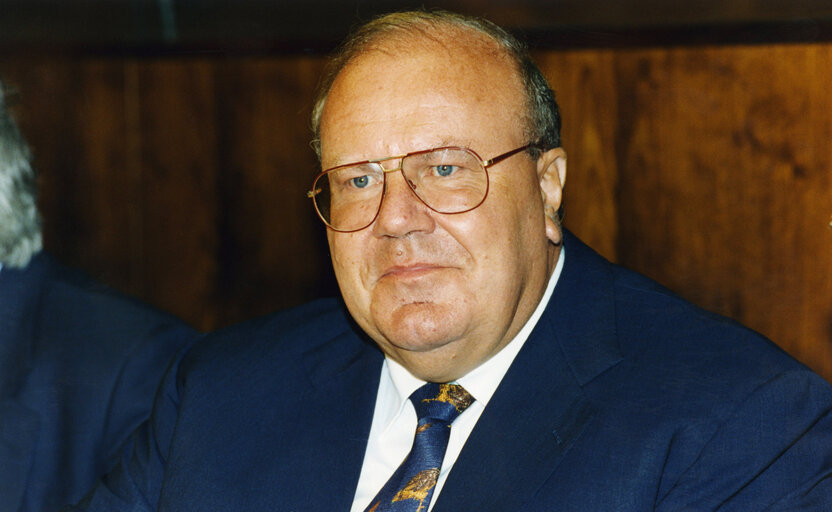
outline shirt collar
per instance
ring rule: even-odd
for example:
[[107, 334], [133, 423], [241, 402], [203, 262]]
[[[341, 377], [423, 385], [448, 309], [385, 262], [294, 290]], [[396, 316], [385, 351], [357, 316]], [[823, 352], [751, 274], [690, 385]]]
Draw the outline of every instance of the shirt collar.
[[[512, 341], [487, 361], [456, 381], [460, 384], [479, 402], [485, 406], [493, 395], [514, 359], [526, 341], [548, 305], [563, 268], [565, 257], [565, 249], [561, 247], [559, 257], [544, 294], [533, 313]], [[403, 366], [389, 358], [385, 357], [381, 378], [383, 382], [387, 378], [394, 385], [388, 386], [389, 396], [381, 398], [390, 406], [384, 409], [388, 416], [383, 424], [390, 422], [399, 414], [413, 392], [426, 383], [406, 370]]]

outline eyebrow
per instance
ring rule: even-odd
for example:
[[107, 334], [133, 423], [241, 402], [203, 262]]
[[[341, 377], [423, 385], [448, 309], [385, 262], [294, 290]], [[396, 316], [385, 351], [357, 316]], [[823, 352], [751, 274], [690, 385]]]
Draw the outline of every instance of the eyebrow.
[[463, 140], [459, 139], [453, 141], [449, 138], [438, 139], [439, 142], [426, 149], [434, 149], [442, 147], [463, 147], [470, 148], [471, 143], [470, 139]]
[[336, 155], [335, 164], [326, 168], [338, 167], [345, 164], [365, 162], [373, 162], [394, 156], [398, 156], [419, 151], [436, 149], [444, 147], [461, 147], [470, 148], [470, 139], [463, 141], [459, 139], [455, 141], [448, 137], [434, 139], [433, 143], [406, 152], [400, 155], [392, 155], [374, 156], [366, 158], [354, 159], [356, 158], [346, 159], [340, 155]]

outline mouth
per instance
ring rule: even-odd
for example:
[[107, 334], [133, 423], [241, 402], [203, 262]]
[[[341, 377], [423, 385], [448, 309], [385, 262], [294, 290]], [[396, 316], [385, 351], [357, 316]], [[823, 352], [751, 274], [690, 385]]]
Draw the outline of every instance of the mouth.
[[424, 263], [415, 263], [413, 264], [392, 266], [388, 268], [381, 274], [380, 279], [390, 278], [397, 279], [416, 279], [427, 275], [433, 272], [445, 269], [448, 267], [440, 265]]

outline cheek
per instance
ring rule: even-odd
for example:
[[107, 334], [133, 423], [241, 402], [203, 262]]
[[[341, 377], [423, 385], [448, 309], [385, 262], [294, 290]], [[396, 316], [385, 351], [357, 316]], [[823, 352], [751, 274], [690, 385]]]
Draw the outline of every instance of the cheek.
[[489, 196], [489, 201], [478, 209], [471, 212], [479, 214], [480, 218], [476, 223], [475, 229], [471, 229], [467, 235], [469, 239], [474, 240], [481, 252], [496, 259], [503, 260], [510, 257], [514, 253], [523, 251], [527, 235], [534, 225], [531, 205], [527, 197], [521, 198], [509, 193], [495, 193], [493, 197]]
[[357, 257], [362, 253], [365, 243], [358, 233], [340, 233], [329, 231], [328, 236], [328, 242], [334, 265], [349, 266], [354, 266], [361, 260]]
[[353, 234], [330, 233], [328, 237], [331, 256], [334, 271], [343, 296], [348, 300], [355, 300], [366, 293], [363, 284], [364, 269], [367, 259], [365, 246], [358, 237]]
[[546, 250], [545, 226], [543, 222], [542, 205], [530, 194], [521, 197], [501, 188], [497, 187], [492, 203], [482, 206], [482, 220], [477, 223], [480, 229], [468, 236], [472, 242], [468, 245], [473, 254], [480, 255], [477, 259], [482, 268], [482, 272], [492, 276], [486, 281], [491, 288], [507, 285], [498, 278], [504, 276], [510, 281], [518, 278], [517, 273], [523, 274], [529, 262], [534, 261]]

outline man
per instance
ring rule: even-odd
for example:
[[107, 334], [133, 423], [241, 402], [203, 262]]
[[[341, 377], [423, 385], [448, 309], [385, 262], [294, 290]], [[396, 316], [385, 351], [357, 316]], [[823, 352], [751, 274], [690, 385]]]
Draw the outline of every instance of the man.
[[323, 169], [309, 193], [326, 225], [334, 268], [348, 313], [335, 301], [321, 301], [233, 328], [194, 346], [167, 375], [149, 423], [135, 436], [132, 451], [78, 508], [88, 510], [541, 511], [828, 510], [832, 503], [832, 389], [823, 381], [761, 337], [725, 319], [700, 311], [649, 280], [610, 264], [561, 228], [559, 213], [567, 159], [560, 146], [557, 107], [549, 87], [517, 41], [490, 23], [451, 14], [414, 12], [390, 15], [369, 23], [350, 38], [336, 58], [313, 114]]
[[47, 512], [77, 501], [114, 463], [120, 447], [135, 428], [148, 417], [156, 387], [173, 353], [194, 333], [172, 317], [121, 296], [64, 267], [41, 250], [41, 233], [35, 201], [35, 181], [27, 147], [6, 107], [5, 88], [0, 84], [0, 512], [32, 511]]

